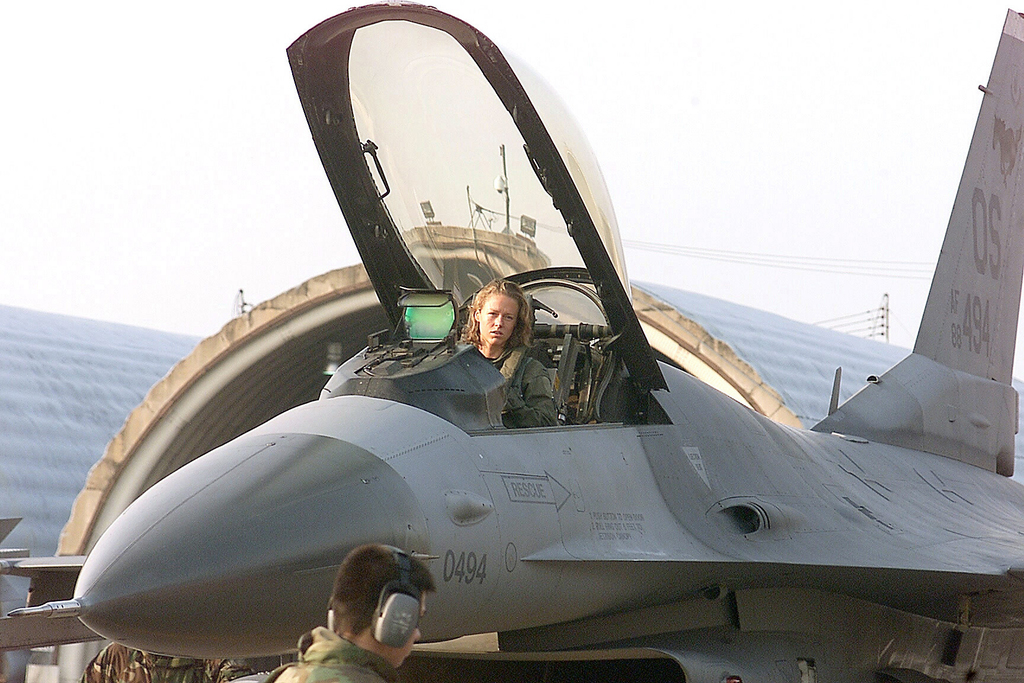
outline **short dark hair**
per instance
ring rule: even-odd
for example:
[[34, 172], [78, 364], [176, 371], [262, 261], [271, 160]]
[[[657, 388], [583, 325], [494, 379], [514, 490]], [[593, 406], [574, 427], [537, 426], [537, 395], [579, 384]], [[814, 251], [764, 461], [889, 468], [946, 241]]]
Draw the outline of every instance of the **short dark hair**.
[[[339, 634], [349, 633], [358, 634], [370, 627], [382, 589], [390, 582], [400, 580], [401, 573], [391, 548], [380, 544], [366, 544], [353, 549], [344, 559], [337, 574], [328, 607], [334, 611], [335, 629]], [[410, 583], [422, 594], [436, 590], [430, 571], [422, 561], [410, 556]]]

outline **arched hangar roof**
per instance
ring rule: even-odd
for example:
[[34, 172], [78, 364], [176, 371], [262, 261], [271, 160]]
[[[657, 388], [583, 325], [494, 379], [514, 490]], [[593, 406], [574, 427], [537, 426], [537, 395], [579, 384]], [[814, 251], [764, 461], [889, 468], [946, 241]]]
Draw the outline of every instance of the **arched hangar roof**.
[[[60, 533], [86, 473], [124, 421], [126, 413], [145, 396], [148, 389], [197, 343], [195, 338], [139, 328], [0, 305], [0, 541], [4, 547], [0, 559], [22, 555], [47, 556], [55, 553]], [[24, 605], [30, 582], [27, 577], [0, 576], [0, 614]], [[0, 660], [0, 680], [4, 664]]]
[[126, 413], [144, 397], [148, 389], [196, 344], [196, 338], [121, 325], [0, 305], [0, 518], [22, 519], [3, 540], [5, 547], [23, 548], [35, 555], [53, 555], [61, 527], [66, 523], [72, 498], [81, 490], [83, 475], [124, 421]]
[[[202, 341], [159, 382], [132, 413], [89, 474], [60, 538], [59, 554], [84, 554], [107, 525], [133, 500], [155, 482], [186, 463], [291, 407], [316, 399], [323, 385], [328, 345], [340, 342], [343, 359], [365, 346], [367, 336], [388, 326], [361, 264], [323, 274], [260, 305], [226, 325], [219, 334]], [[663, 286], [640, 284], [633, 287], [633, 305], [656, 354], [761, 413], [786, 424], [810, 426], [826, 415], [836, 366], [842, 365], [847, 378], [841, 394], [844, 399], [862, 386], [865, 376], [883, 372], [907, 354], [906, 350], [818, 328], [745, 307]]]

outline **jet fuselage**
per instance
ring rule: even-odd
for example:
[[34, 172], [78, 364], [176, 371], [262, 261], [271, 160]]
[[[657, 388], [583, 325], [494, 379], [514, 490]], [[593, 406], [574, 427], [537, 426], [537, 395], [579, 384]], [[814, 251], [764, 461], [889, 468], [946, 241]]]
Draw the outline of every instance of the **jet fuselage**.
[[[179, 470], [146, 492], [109, 528], [88, 558], [77, 586], [85, 622], [103, 634], [144, 649], [219, 656], [282, 651], [292, 647], [302, 628], [322, 623], [336, 565], [351, 547], [370, 540], [389, 542], [427, 557], [440, 589], [421, 625], [425, 639], [436, 640], [483, 632], [510, 632], [747, 589], [794, 585], [857, 597], [945, 621], [956, 621], [963, 584], [972, 574], [992, 575], [991, 589], [1006, 588], [1006, 561], [1017, 554], [1024, 522], [1024, 489], [1012, 481], [950, 459], [852, 438], [795, 430], [769, 421], [686, 374], [664, 365], [670, 391], [654, 393], [669, 423], [576, 425], [522, 430], [492, 429], [466, 432], [427, 411], [397, 402], [357, 395], [331, 397], [295, 408]], [[1012, 609], [997, 609], [987, 616], [988, 625], [1013, 625]], [[991, 504], [993, 489], [1000, 490], [998, 507]]]

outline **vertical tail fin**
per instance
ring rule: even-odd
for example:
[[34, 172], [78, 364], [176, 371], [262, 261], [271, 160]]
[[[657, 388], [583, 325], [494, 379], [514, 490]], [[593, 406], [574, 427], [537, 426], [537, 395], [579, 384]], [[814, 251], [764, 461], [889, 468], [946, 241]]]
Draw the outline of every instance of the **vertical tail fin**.
[[1024, 262], [1024, 160], [1020, 151], [1024, 148], [1024, 16], [1011, 11], [1007, 15], [988, 85], [981, 88], [985, 95], [922, 319], [913, 354], [869, 384], [815, 426], [815, 431], [838, 432], [945, 456], [1010, 476], [1014, 469], [1014, 439], [1018, 418], [1018, 397], [1011, 384]]
[[953, 369], [1005, 384], [1011, 383], [1024, 261], [1024, 207], [1020, 204], [1024, 164], [1022, 157], [1024, 122], [1024, 17], [1011, 10], [1007, 15], [988, 85], [981, 88], [985, 95], [913, 351]]

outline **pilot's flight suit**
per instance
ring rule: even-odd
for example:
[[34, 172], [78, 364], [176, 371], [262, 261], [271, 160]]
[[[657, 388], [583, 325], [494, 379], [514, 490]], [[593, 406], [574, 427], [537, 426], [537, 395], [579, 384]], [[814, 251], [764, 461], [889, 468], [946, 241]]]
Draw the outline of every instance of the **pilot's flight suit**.
[[506, 379], [506, 401], [502, 413], [503, 425], [510, 428], [525, 427], [553, 426], [557, 424], [556, 410], [552, 397], [552, 386], [546, 370], [542, 363], [526, 354], [527, 347], [521, 346], [502, 353], [498, 358], [491, 361]]

